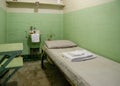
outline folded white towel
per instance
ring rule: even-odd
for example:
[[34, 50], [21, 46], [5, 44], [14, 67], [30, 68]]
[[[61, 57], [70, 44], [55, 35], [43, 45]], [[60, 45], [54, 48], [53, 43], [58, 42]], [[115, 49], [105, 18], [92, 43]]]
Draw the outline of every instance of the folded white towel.
[[86, 60], [91, 59], [96, 57], [97, 56], [85, 50], [76, 50], [78, 51], [74, 51], [66, 52], [62, 53], [62, 56], [69, 59], [71, 61], [75, 61], [76, 62]]
[[36, 33], [35, 34], [31, 34], [31, 41], [34, 42], [40, 42], [39, 37], [40, 35]]
[[68, 52], [68, 54], [70, 54], [72, 56], [80, 56], [84, 54], [84, 52], [80, 50], [76, 50], [74, 51]]

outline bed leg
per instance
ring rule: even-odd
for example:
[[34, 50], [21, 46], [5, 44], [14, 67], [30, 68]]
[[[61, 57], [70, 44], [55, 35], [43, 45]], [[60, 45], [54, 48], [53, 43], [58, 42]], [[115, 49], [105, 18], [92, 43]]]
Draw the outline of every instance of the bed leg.
[[42, 48], [41, 59], [41, 68], [44, 69], [45, 69], [44, 62], [45, 53], [43, 49]]
[[41, 59], [41, 68], [44, 69], [44, 56], [42, 56]]

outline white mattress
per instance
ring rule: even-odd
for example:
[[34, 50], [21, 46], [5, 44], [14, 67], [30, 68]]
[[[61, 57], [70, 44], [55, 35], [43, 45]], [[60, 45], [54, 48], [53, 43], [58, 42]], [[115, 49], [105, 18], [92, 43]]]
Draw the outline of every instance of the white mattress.
[[72, 62], [69, 60], [63, 57], [62, 58], [62, 53], [68, 51], [83, 49], [78, 47], [69, 48], [53, 49], [49, 49], [45, 47], [44, 49], [45, 51], [50, 57], [54, 62], [61, 70], [72, 82], [75, 86], [120, 86], [120, 64], [105, 58], [97, 55], [97, 58], [96, 58], [89, 60], [78, 62]]

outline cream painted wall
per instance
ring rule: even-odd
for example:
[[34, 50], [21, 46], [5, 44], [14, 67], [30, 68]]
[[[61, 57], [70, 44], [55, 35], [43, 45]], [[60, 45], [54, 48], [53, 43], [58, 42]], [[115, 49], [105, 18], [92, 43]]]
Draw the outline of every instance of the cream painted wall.
[[5, 0], [0, 0], [0, 7], [1, 7], [6, 10], [6, 5]]
[[[33, 8], [7, 8], [7, 12], [22, 13], [20, 12], [25, 13], [35, 13], [35, 9]], [[38, 9], [38, 12], [36, 13], [45, 13], [58, 14], [63, 14], [63, 10], [59, 9]]]
[[113, 1], [116, 1], [114, 0], [64, 0], [65, 7], [64, 10], [65, 14], [67, 12], [72, 12], [73, 11], [82, 9], [94, 6], [106, 3]]
[[[7, 12], [22, 13], [20, 12], [25, 13], [35, 13], [35, 9], [33, 8], [8, 8], [7, 6]], [[63, 10], [58, 8], [59, 9], [54, 8], [56, 9], [46, 9], [42, 8], [41, 10], [41, 8], [37, 10], [39, 11], [36, 13], [45, 13], [58, 14], [63, 14]]]
[[[35, 6], [34, 4], [28, 4], [24, 3], [26, 4], [10, 4], [8, 8], [7, 6], [7, 12], [11, 12], [22, 13], [20, 12], [25, 13], [35, 13], [35, 9], [36, 11]], [[38, 10], [37, 13], [49, 13], [58, 14], [62, 14], [63, 12], [63, 7], [58, 6], [46, 5], [40, 5]], [[40, 3], [52, 3], [50, 4], [54, 3], [52, 4], [58, 4], [57, 1], [58, 0], [17, 0], [20, 2], [31, 2], [29, 3], [33, 2], [33, 3], [37, 1]], [[13, 0], [9, 0], [7, 1], [11, 1]]]

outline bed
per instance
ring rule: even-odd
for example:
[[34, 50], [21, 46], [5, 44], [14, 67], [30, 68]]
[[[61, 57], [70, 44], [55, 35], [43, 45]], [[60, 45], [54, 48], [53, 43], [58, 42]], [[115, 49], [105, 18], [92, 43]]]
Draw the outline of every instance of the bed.
[[[79, 47], [74, 43], [70, 41], [66, 40], [57, 40], [53, 41], [46, 41], [43, 50], [54, 63], [63, 73], [67, 78], [67, 79], [70, 83], [73, 86], [120, 86], [120, 64], [111, 60], [105, 58], [101, 56], [95, 54], [96, 58], [91, 59], [87, 60], [73, 62], [67, 58], [63, 57], [63, 55], [61, 55], [65, 52], [68, 52], [76, 50], [86, 50], [84, 49]], [[43, 59], [44, 55], [42, 58], [42, 63], [43, 63]], [[67, 44], [71, 46], [66, 46]], [[42, 65], [43, 68], [43, 64]]]

